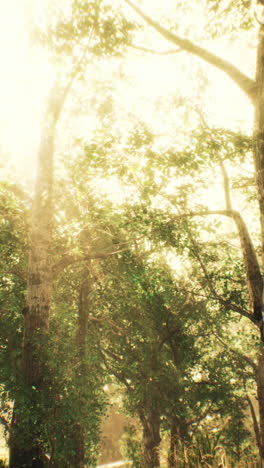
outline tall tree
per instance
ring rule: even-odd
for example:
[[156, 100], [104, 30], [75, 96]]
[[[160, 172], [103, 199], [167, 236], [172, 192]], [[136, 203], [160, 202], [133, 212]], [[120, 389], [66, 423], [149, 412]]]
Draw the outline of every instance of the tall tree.
[[[166, 39], [183, 50], [198, 57], [222, 71], [234, 81], [251, 101], [255, 110], [253, 158], [255, 171], [255, 179], [257, 191], [260, 223], [260, 232], [262, 267], [264, 263], [264, 146], [263, 142], [264, 126], [264, 75], [263, 71], [264, 41], [264, 26], [262, 18], [264, 5], [261, 0], [256, 1], [261, 12], [256, 12], [256, 19], [259, 24], [259, 31], [256, 64], [256, 75], [254, 80], [247, 76], [231, 63], [219, 57], [188, 39], [183, 38], [176, 33], [164, 27], [157, 21], [153, 19], [140, 8], [131, 0], [125, 0], [145, 21], [149, 25], [162, 35]], [[240, 240], [247, 280], [248, 291], [251, 301], [251, 310], [244, 314], [258, 327], [261, 340], [257, 371], [257, 378], [260, 428], [260, 455], [262, 467], [264, 463], [264, 357], [263, 334], [263, 282], [260, 263], [257, 253], [241, 215], [227, 203], [226, 209], [217, 213], [232, 218], [237, 228]], [[229, 10], [236, 9], [242, 7], [231, 2]], [[249, 8], [249, 2], [244, 2], [243, 8]]]
[[[191, 298], [181, 281], [174, 283], [168, 269], [162, 262], [144, 259], [144, 254], [137, 249], [119, 255], [119, 259], [113, 258], [105, 267], [103, 272], [107, 273], [106, 284], [102, 283], [101, 299], [106, 295], [104, 328], [106, 329], [101, 346], [107, 368], [125, 388], [126, 405], [132, 415], [136, 415], [141, 423], [143, 436], [142, 440], [144, 467], [151, 468], [160, 466], [159, 449], [162, 427], [171, 431], [170, 467], [180, 462], [182, 453], [191, 443], [191, 435], [198, 430], [199, 424], [208, 414], [212, 423], [215, 411], [225, 419], [227, 410], [230, 415], [229, 404], [237, 409], [239, 401], [241, 406], [241, 411], [236, 420], [243, 419], [243, 410], [246, 404], [245, 397], [237, 398], [234, 392], [234, 386], [230, 385], [231, 372], [228, 368], [229, 363], [219, 359], [221, 351], [213, 358], [209, 357], [212, 350], [210, 340], [210, 322], [207, 318], [208, 313], [204, 299]], [[226, 318], [221, 318], [218, 310], [215, 320], [223, 324]], [[204, 424], [202, 431], [207, 431]], [[241, 443], [243, 439], [241, 430]]]
[[[42, 403], [44, 399], [45, 387], [45, 376], [48, 371], [48, 365], [46, 353], [46, 345], [49, 332], [49, 314], [51, 305], [53, 276], [52, 267], [54, 200], [53, 182], [54, 172], [54, 158], [56, 127], [63, 109], [65, 101], [75, 79], [86, 64], [87, 58], [91, 60], [91, 56], [113, 53], [118, 45], [126, 42], [128, 23], [117, 13], [113, 14], [109, 8], [100, 2], [73, 1], [71, 5], [71, 14], [65, 19], [58, 18], [56, 28], [53, 23], [47, 35], [40, 38], [46, 43], [57, 53], [64, 54], [64, 62], [68, 65], [70, 55], [72, 71], [66, 73], [67, 77], [62, 84], [59, 79], [54, 85], [48, 97], [38, 154], [38, 166], [29, 232], [29, 255], [27, 279], [27, 305], [25, 312], [23, 350], [23, 373], [24, 397], [16, 401], [14, 407], [10, 440], [10, 468], [44, 466], [44, 442], [41, 427], [45, 415]], [[28, 402], [23, 404], [23, 398]]]

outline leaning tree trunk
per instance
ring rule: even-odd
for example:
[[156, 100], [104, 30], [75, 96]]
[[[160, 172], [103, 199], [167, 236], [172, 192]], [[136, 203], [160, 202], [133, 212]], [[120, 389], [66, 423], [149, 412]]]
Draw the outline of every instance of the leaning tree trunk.
[[45, 384], [45, 373], [47, 369], [47, 363], [45, 349], [45, 343], [49, 328], [49, 315], [52, 285], [51, 264], [51, 252], [53, 211], [52, 200], [54, 142], [55, 130], [62, 103], [58, 101], [57, 89], [54, 88], [49, 98], [42, 134], [38, 156], [38, 166], [31, 220], [29, 240], [29, 256], [27, 290], [27, 306], [24, 324], [23, 359], [22, 377], [23, 395], [15, 403], [10, 438], [10, 468], [17, 468], [44, 467], [44, 459], [43, 440], [41, 436], [41, 427], [45, 416], [42, 403]]
[[161, 441], [160, 434], [160, 418], [159, 411], [153, 406], [147, 409], [147, 414], [141, 412], [139, 413], [141, 422], [143, 427], [143, 436], [144, 458], [144, 468], [159, 468], [160, 466], [159, 446]]
[[[262, 257], [262, 266], [264, 266], [264, 25], [260, 26], [257, 56], [256, 78], [257, 92], [255, 107], [254, 143], [254, 159], [257, 189], [260, 213], [261, 235]], [[260, 445], [261, 467], [264, 467], [264, 354], [263, 343], [262, 343], [258, 361], [257, 378], [257, 385], [259, 409], [260, 439]], [[262, 301], [262, 341], [264, 336], [263, 329], [263, 298]]]
[[264, 26], [260, 26], [257, 56], [256, 77], [257, 93], [255, 105], [255, 114], [254, 137], [254, 157], [256, 180], [260, 213], [261, 231], [262, 257], [262, 263], [264, 266]]

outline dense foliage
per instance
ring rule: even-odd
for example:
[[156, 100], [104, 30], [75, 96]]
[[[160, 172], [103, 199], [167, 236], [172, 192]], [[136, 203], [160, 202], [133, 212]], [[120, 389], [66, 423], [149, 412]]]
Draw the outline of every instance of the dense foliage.
[[[35, 195], [15, 180], [5, 180], [0, 187], [0, 264], [1, 272], [0, 312], [0, 389], [1, 397], [0, 416], [12, 454], [11, 468], [26, 466], [41, 466], [74, 467], [95, 466], [100, 452], [100, 424], [111, 399], [104, 389], [106, 384], [115, 383], [120, 408], [130, 419], [123, 441], [123, 451], [136, 468], [158, 468], [162, 463], [170, 467], [254, 467], [262, 458], [261, 410], [257, 417], [257, 405], [262, 393], [262, 311], [258, 300], [261, 252], [258, 217], [259, 185], [255, 184], [253, 158], [256, 141], [240, 128], [211, 125], [206, 106], [210, 80], [205, 77], [207, 71], [177, 53], [176, 66], [197, 76], [197, 88], [189, 96], [184, 90], [153, 98], [154, 104], [142, 96], [143, 105], [150, 109], [148, 118], [122, 104], [118, 96], [123, 89], [130, 93], [135, 77], [131, 71], [138, 58], [147, 57], [152, 37], [143, 26], [144, 13], [136, 25], [128, 9], [107, 1], [74, 1], [65, 3], [65, 15], [53, 5], [49, 11], [57, 15], [43, 28], [33, 28], [39, 47], [46, 49], [58, 71], [55, 93], [49, 96], [39, 155], [39, 169]], [[206, 21], [201, 41], [217, 41], [228, 34], [232, 40], [255, 30], [254, 16], [247, 1], [232, 2], [196, 1]], [[175, 43], [174, 30], [197, 41], [203, 26], [192, 27], [189, 9], [180, 1], [173, 21], [167, 17], [161, 20], [167, 32], [147, 20], [163, 36]], [[64, 115], [58, 128], [56, 163], [54, 167], [54, 134], [62, 110]], [[164, 124], [155, 122], [154, 112], [171, 125], [164, 135]], [[40, 292], [45, 318], [41, 321], [36, 291]], [[88, 118], [84, 133], [75, 132], [84, 117]], [[43, 236], [35, 236], [38, 213], [40, 226], [44, 225]], [[202, 58], [187, 41], [183, 49]], [[147, 39], [147, 47], [136, 47], [142, 37]], [[226, 65], [203, 59], [225, 71]], [[161, 52], [155, 59], [158, 67], [163, 59]], [[32, 362], [28, 356], [29, 346], [33, 352]], [[241, 78], [232, 72], [240, 86]]]

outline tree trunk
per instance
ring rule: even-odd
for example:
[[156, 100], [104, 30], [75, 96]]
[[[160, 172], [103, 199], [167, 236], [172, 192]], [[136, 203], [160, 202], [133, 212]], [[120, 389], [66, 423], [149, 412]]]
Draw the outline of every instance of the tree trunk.
[[[262, 267], [264, 264], [264, 26], [260, 25], [258, 45], [257, 58], [256, 73], [257, 95], [255, 105], [254, 144], [254, 155], [255, 173], [260, 214], [261, 235], [262, 257]], [[260, 452], [261, 468], [264, 468], [264, 350], [262, 345], [259, 353], [256, 376], [257, 384], [257, 390], [259, 409], [260, 443], [259, 452]], [[263, 301], [262, 304], [262, 322], [261, 327], [262, 341], [264, 337], [263, 328]]]
[[74, 465], [73, 463], [74, 468], [84, 468], [85, 466], [85, 445], [84, 432], [81, 424], [80, 423], [76, 423], [74, 429]]
[[168, 467], [171, 468], [179, 468], [178, 458], [179, 456], [179, 440], [178, 427], [177, 422], [175, 418], [173, 418], [171, 426], [170, 437], [170, 444], [168, 458]]
[[264, 349], [262, 348], [259, 354], [258, 359], [256, 374], [257, 388], [257, 393], [259, 409], [259, 429], [260, 427], [259, 436], [259, 446], [260, 464], [261, 468], [264, 468]]
[[146, 416], [140, 413], [140, 417], [143, 428], [143, 435], [144, 457], [144, 468], [160, 468], [159, 445], [161, 441], [160, 434], [160, 417], [159, 412], [154, 409], [156, 408], [152, 408], [148, 410], [148, 411]]
[[255, 114], [254, 137], [255, 146], [254, 151], [254, 157], [256, 180], [260, 213], [261, 232], [262, 254], [262, 265], [264, 265], [264, 25], [260, 26], [257, 56], [256, 74], [257, 94], [255, 105]]
[[45, 374], [47, 370], [47, 363], [45, 342], [48, 335], [49, 325], [49, 314], [52, 288], [51, 261], [51, 249], [53, 212], [52, 201], [54, 141], [56, 123], [59, 115], [56, 87], [49, 98], [38, 156], [38, 170], [31, 218], [28, 274], [27, 289], [27, 310], [25, 315], [24, 328], [22, 381], [23, 389], [22, 398], [17, 400], [15, 404], [10, 437], [10, 468], [36, 467], [41, 468], [45, 466], [44, 457], [43, 439], [41, 435], [41, 429], [45, 416], [42, 403], [45, 389]]
[[168, 459], [168, 468], [179, 468], [182, 466], [181, 461], [182, 459], [184, 462], [184, 455], [187, 444], [190, 443], [190, 437], [188, 431], [188, 425], [186, 420], [177, 418], [178, 417], [172, 417], [171, 429], [170, 434], [170, 443]]
[[[188, 40], [183, 39], [177, 35], [163, 27], [157, 22], [144, 13], [132, 0], [125, 0], [144, 20], [164, 37], [184, 50], [199, 57], [219, 69], [223, 71], [236, 82], [239, 87], [250, 97], [254, 104], [255, 111], [254, 134], [254, 148], [253, 153], [260, 217], [262, 268], [264, 268], [264, 24], [260, 23], [257, 57], [256, 72], [256, 78], [255, 82], [244, 75], [234, 66], [205, 50]], [[250, 296], [255, 295], [257, 298], [257, 304], [251, 304], [254, 308], [253, 313], [246, 315], [252, 320], [253, 317], [255, 323], [258, 322], [262, 343], [264, 340], [264, 312], [263, 297], [261, 298], [259, 292], [262, 292], [264, 286], [259, 281], [257, 268], [255, 273], [249, 275], [249, 290]], [[261, 449], [260, 447], [261, 461], [261, 465], [264, 466], [264, 363], [264, 352], [262, 349], [259, 356], [257, 374], [257, 388], [259, 404]], [[245, 268], [251, 264], [252, 256], [251, 254], [246, 261], [244, 257]], [[259, 2], [264, 8], [264, 1]]]
[[[85, 396], [82, 391], [82, 390], [86, 388], [86, 382], [88, 371], [86, 363], [87, 353], [87, 342], [88, 320], [88, 314], [91, 308], [91, 291], [93, 286], [94, 280], [92, 276], [88, 265], [82, 272], [82, 276], [83, 280], [80, 289], [78, 313], [78, 322], [76, 335], [77, 359], [77, 376], [76, 374], [77, 386], [79, 392], [78, 396], [79, 400], [77, 403], [79, 409], [77, 417], [82, 414], [82, 408], [85, 403]], [[74, 468], [84, 468], [85, 464], [85, 430], [80, 421], [76, 421], [74, 429]]]

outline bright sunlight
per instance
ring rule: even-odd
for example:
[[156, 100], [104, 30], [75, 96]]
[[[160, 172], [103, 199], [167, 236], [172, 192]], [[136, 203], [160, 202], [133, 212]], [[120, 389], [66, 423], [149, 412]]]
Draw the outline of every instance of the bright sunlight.
[[[52, 70], [44, 51], [33, 46], [29, 36], [28, 28], [29, 24], [28, 18], [41, 2], [32, 0], [12, 0], [0, 3], [0, 43], [1, 67], [0, 88], [1, 106], [0, 117], [1, 157], [4, 162], [8, 159], [13, 170], [29, 175], [35, 163], [35, 154], [39, 140], [41, 119], [46, 95], [52, 80]], [[133, 88], [127, 90], [125, 86], [120, 90], [120, 100], [125, 108], [143, 118], [162, 130], [162, 122], [156, 121], [151, 104], [152, 99], [158, 96], [162, 99], [165, 95], [177, 94], [177, 90], [188, 94], [192, 85], [192, 77], [187, 77], [182, 65], [190, 57], [184, 57], [184, 52], [163, 58], [147, 54], [139, 56], [135, 54], [129, 62], [128, 69], [134, 80]], [[208, 74], [211, 84], [208, 90], [208, 100], [207, 105], [209, 120], [216, 125], [220, 125], [224, 122], [234, 126], [245, 127], [245, 117], [246, 115], [246, 127], [251, 117], [247, 101], [241, 97], [241, 93], [221, 72], [208, 68]], [[174, 1], [168, 0], [160, 5], [159, 1], [145, 1], [144, 6], [146, 11], [157, 14], [162, 10], [162, 14], [172, 14], [175, 9]], [[247, 60], [245, 44], [240, 44], [240, 50], [233, 49], [227, 39], [225, 46], [215, 43], [215, 48], [219, 56], [228, 50], [229, 60], [235, 57], [243, 50], [243, 59]], [[160, 39], [157, 33], [152, 33], [154, 49], [163, 50], [170, 48], [164, 40]], [[225, 101], [221, 99], [222, 91], [229, 94], [230, 105], [227, 110]], [[193, 7], [192, 18], [198, 23], [200, 11]], [[208, 44], [212, 50], [214, 44]], [[142, 107], [142, 97], [144, 103]]]
[[29, 1], [12, 0], [0, 3], [0, 50], [1, 62], [0, 95], [1, 100], [0, 121], [1, 158], [4, 162], [9, 160], [9, 169], [31, 178], [30, 174], [34, 173], [36, 151], [39, 141], [42, 110], [47, 92], [51, 82], [51, 70], [44, 52], [33, 47], [29, 37], [28, 20], [32, 12], [33, 2]]
[[261, 13], [256, 19], [247, 0], [69, 0], [1, 0], [0, 5], [0, 318], [0, 468], [19, 468], [55, 466], [74, 468], [135, 467], [141, 468], [264, 467], [264, 307], [263, 284], [264, 254], [264, 22], [264, 0], [258, 1]]

